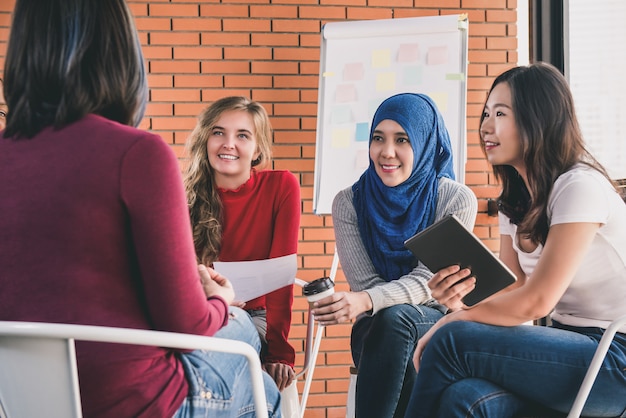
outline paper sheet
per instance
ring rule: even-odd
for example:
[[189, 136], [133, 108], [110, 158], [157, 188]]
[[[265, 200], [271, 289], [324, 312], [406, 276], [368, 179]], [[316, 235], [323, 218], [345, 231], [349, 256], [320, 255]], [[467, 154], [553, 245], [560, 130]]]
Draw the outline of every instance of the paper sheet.
[[235, 300], [245, 302], [266, 294], [283, 287], [293, 284], [297, 270], [297, 261], [296, 254], [291, 254], [286, 256], [263, 260], [253, 261], [229, 262], [214, 262], [214, 269], [221, 274], [230, 280], [235, 291]]

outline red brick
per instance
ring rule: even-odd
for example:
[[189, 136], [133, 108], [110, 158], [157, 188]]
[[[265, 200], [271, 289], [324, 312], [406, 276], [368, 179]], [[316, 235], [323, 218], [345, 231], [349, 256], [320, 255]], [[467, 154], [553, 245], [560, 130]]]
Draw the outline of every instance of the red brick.
[[[294, 88], [298, 87], [303, 88], [317, 88], [320, 79], [316, 76], [276, 76], [275, 79], [275, 87], [280, 88]], [[316, 114], [315, 112], [311, 114]]]
[[347, 18], [350, 20], [365, 20], [386, 19], [390, 19], [393, 17], [392, 13], [392, 9], [388, 8], [371, 8], [349, 7], [347, 10]]
[[178, 74], [174, 76], [174, 86], [177, 88], [196, 88], [217, 87], [221, 87], [223, 79], [222, 76], [212, 74], [194, 75], [190, 75]]
[[290, 32], [301, 33], [312, 32], [319, 33], [321, 29], [321, 22], [318, 20], [292, 19], [288, 20], [274, 20], [272, 26], [272, 32]]
[[289, 89], [255, 89], [253, 92], [252, 99], [257, 101], [264, 102], [295, 102], [299, 101], [299, 95], [297, 90]]
[[469, 29], [471, 36], [507, 36], [507, 25], [499, 23], [475, 23], [471, 24]]
[[272, 154], [274, 159], [293, 158], [300, 158], [301, 154], [301, 147], [297, 146], [274, 145], [272, 149]]
[[504, 9], [506, 6], [506, 0], [463, 0], [462, 4], [464, 8], [469, 9]]
[[154, 60], [150, 62], [150, 73], [168, 73], [172, 74], [189, 73], [200, 73], [200, 64], [196, 61], [166, 60], [160, 61]]
[[201, 73], [206, 74], [212, 73], [225, 74], [250, 74], [250, 63], [243, 61], [234, 61], [221, 60], [217, 61], [201, 61]]
[[249, 87], [247, 88], [263, 87], [267, 88], [272, 86], [272, 76], [262, 76], [248, 75], [244, 76], [236, 75], [226, 75], [224, 78], [224, 87], [230, 87], [228, 88], [239, 87]]
[[285, 62], [263, 61], [252, 62], [251, 72], [255, 74], [298, 74], [299, 67], [297, 62]]
[[272, 59], [272, 48], [268, 47], [228, 47], [224, 48], [224, 59], [229, 60], [240, 60], [242, 59], [254, 61], [255, 60], [267, 60]]
[[166, 75], [148, 74], [147, 79], [148, 77], [148, 84], [150, 88], [167, 87], [173, 87], [173, 79], [172, 75]]
[[149, 16], [165, 16], [169, 17], [176, 16], [199, 16], [199, 6], [195, 4], [149, 4]]
[[[347, 16], [345, 7], [332, 7], [310, 6], [300, 6], [299, 9], [299, 17], [303, 19], [317, 18], [330, 19], [345, 19]], [[317, 4], [317, 1], [314, 2]]]
[[173, 46], [173, 56], [175, 60], [207, 59], [209, 60], [222, 59], [223, 55], [222, 48], [218, 47], [196, 46]]
[[251, 45], [272, 46], [294, 46], [299, 44], [299, 35], [295, 34], [273, 33], [251, 33]]
[[150, 35], [150, 45], [200, 45], [200, 36], [198, 33], [178, 32], [151, 32]]
[[271, 24], [269, 19], [223, 19], [223, 30], [226, 32], [269, 32], [271, 29]]
[[171, 19], [167, 18], [141, 17], [137, 17], [139, 18], [135, 18], [135, 24], [138, 31], [168, 31], [172, 29]]
[[444, 9], [457, 8], [461, 8], [461, 0], [416, 0], [416, 7], [423, 8], [440, 8]]
[[212, 17], [249, 17], [248, 11], [248, 7], [244, 5], [226, 5], [222, 4], [218, 5], [210, 5], [200, 4], [200, 16]]
[[200, 44], [203, 45], [234, 46], [232, 45], [241, 46], [250, 46], [250, 41], [251, 35], [246, 33], [201, 33], [200, 37], [201, 39]]
[[221, 19], [213, 19], [205, 17], [199, 17], [197, 18], [172, 18], [172, 26], [173, 30], [178, 31], [187, 32], [191, 31], [195, 32], [204, 31], [221, 31]]
[[250, 9], [250, 17], [255, 18], [259, 17], [264, 18], [280, 19], [281, 18], [298, 18], [298, 8], [295, 6], [269, 5], [251, 5], [249, 11]]
[[141, 48], [145, 59], [148, 60], [169, 59], [173, 59], [173, 48], [169, 46], [145, 46]]
[[517, 18], [517, 14], [516, 10], [486, 10], [486, 16], [488, 22], [516, 22]]

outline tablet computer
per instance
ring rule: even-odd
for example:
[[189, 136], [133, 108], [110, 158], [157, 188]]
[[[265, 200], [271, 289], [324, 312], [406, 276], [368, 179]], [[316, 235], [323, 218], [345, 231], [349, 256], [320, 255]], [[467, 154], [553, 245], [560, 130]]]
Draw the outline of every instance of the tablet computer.
[[515, 282], [516, 276], [484, 243], [462, 224], [454, 214], [447, 216], [405, 241], [405, 246], [428, 268], [434, 273], [443, 268], [453, 265], [458, 265], [462, 268], [470, 268], [472, 276], [476, 278], [476, 288], [464, 297], [463, 301], [467, 306], [471, 306], [488, 297]]

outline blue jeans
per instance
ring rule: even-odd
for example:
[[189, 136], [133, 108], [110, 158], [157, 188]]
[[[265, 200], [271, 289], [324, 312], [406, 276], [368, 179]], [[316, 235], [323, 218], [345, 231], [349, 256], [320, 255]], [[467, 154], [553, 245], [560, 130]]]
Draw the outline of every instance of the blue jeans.
[[412, 356], [419, 338], [443, 315], [439, 310], [421, 305], [402, 304], [389, 307], [382, 310], [370, 317], [361, 317], [352, 327], [351, 346], [354, 363], [358, 369], [356, 391], [356, 418], [387, 418], [403, 416], [415, 378], [415, 372], [412, 362]]
[[[189, 353], [185, 353], [180, 356], [189, 385], [189, 393], [173, 418], [190, 418], [207, 417], [216, 418], [255, 417], [255, 412], [252, 385], [247, 361], [245, 357], [240, 355], [201, 350], [196, 350]], [[260, 350], [260, 340], [256, 329], [247, 313], [239, 308], [231, 307], [228, 324], [216, 333], [215, 337], [227, 338], [245, 342]], [[264, 371], [263, 376], [269, 417], [281, 417], [280, 406], [280, 395], [276, 386], [272, 379]]]
[[[514, 417], [535, 405], [563, 413], [569, 412], [603, 332], [600, 328], [567, 327], [555, 322], [552, 327], [534, 326], [501, 327], [461, 321], [447, 324], [436, 332], [424, 351], [406, 417], [495, 417], [499, 418]], [[620, 417], [626, 409], [626, 334], [617, 334], [603, 364], [583, 411], [583, 416], [602, 417]]]

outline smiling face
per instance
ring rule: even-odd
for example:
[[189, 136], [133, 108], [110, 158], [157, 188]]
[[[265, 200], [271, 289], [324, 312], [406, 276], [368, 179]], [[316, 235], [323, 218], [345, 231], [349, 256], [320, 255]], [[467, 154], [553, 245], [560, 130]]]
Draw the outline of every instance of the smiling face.
[[414, 155], [412, 147], [407, 134], [399, 123], [389, 119], [383, 120], [375, 127], [369, 149], [369, 154], [375, 168], [376, 172], [386, 186], [391, 187], [398, 186], [409, 178], [412, 172], [414, 159]]
[[496, 85], [490, 93], [484, 109], [483, 120], [480, 128], [480, 132], [486, 156], [489, 162], [493, 165], [510, 165], [517, 169], [518, 172], [524, 172], [523, 152], [522, 145], [517, 127], [512, 105], [511, 90], [507, 82], [503, 82]]
[[223, 112], [210, 132], [207, 144], [207, 151], [209, 163], [213, 169], [217, 186], [226, 189], [236, 189], [249, 179], [252, 162], [258, 157], [260, 152], [258, 148], [253, 118], [248, 112], [241, 110], [232, 110]]

